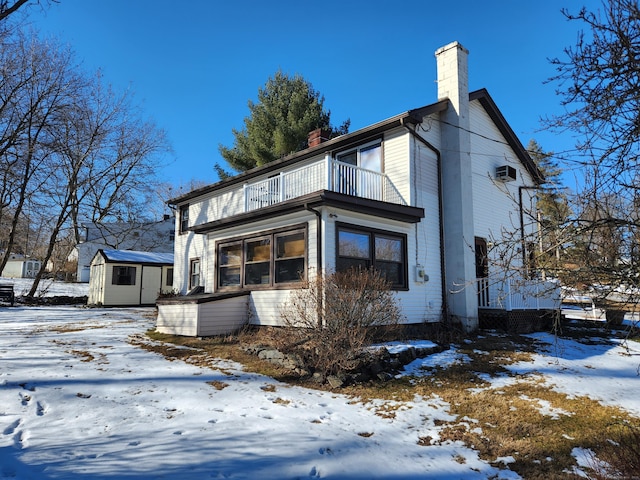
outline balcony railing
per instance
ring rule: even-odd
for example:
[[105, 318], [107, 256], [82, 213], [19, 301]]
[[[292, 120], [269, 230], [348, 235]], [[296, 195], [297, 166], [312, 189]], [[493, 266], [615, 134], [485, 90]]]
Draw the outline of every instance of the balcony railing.
[[284, 172], [266, 179], [244, 185], [245, 212], [269, 206], [321, 190], [327, 190], [368, 199], [382, 201], [402, 205], [407, 205], [405, 201], [389, 179], [386, 174], [361, 168], [327, 158], [321, 161], [293, 170]]
[[558, 283], [533, 279], [499, 278], [477, 278], [478, 308], [496, 309], [509, 311], [516, 310], [556, 310], [560, 309], [561, 297], [560, 287]]

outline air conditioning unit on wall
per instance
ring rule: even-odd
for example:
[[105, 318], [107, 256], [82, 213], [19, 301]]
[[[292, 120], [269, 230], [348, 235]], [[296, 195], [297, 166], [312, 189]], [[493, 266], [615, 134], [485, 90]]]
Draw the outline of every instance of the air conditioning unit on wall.
[[496, 172], [495, 176], [497, 180], [500, 180], [504, 182], [516, 180], [516, 169], [508, 165], [503, 165], [496, 168]]

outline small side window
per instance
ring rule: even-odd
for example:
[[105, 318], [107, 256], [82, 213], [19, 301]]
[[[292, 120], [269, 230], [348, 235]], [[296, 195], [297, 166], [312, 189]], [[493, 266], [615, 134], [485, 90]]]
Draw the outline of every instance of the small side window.
[[189, 223], [189, 205], [185, 205], [181, 206], [179, 211], [180, 217], [180, 227], [179, 231], [182, 235], [182, 233], [186, 233], [188, 231]]
[[191, 259], [190, 264], [189, 288], [189, 290], [200, 285], [200, 259]]

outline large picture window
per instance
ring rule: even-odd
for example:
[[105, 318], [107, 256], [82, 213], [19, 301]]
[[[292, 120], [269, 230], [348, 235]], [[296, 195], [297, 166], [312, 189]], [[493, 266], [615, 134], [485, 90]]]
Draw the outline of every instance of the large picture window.
[[373, 268], [380, 272], [391, 284], [393, 288], [402, 289], [407, 287], [406, 236], [401, 234], [347, 225], [338, 225], [337, 234], [337, 246], [336, 271], [345, 271], [351, 268]]
[[281, 230], [265, 233], [260, 235], [236, 239], [219, 243], [217, 247], [217, 285], [218, 289], [233, 288], [249, 288], [272, 287], [301, 282], [306, 276], [306, 229], [299, 228], [294, 230]]
[[135, 285], [136, 273], [136, 267], [130, 266], [113, 266], [112, 275], [112, 285]]

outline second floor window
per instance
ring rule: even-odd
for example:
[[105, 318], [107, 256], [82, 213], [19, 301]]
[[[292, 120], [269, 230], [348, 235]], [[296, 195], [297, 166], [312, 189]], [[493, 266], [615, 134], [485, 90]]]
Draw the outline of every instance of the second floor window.
[[182, 233], [186, 233], [188, 229], [189, 225], [189, 205], [184, 205], [180, 207], [179, 213], [180, 217], [180, 221], [179, 232]]
[[363, 145], [355, 149], [337, 155], [336, 159], [341, 162], [376, 172], [382, 172], [382, 146], [380, 142], [376, 142], [376, 143]]
[[336, 160], [340, 163], [337, 163], [333, 181], [335, 191], [349, 195], [360, 196], [377, 200], [383, 200], [382, 184], [381, 177], [383, 162], [382, 155], [382, 144], [379, 142], [366, 144], [355, 149], [336, 154]]

